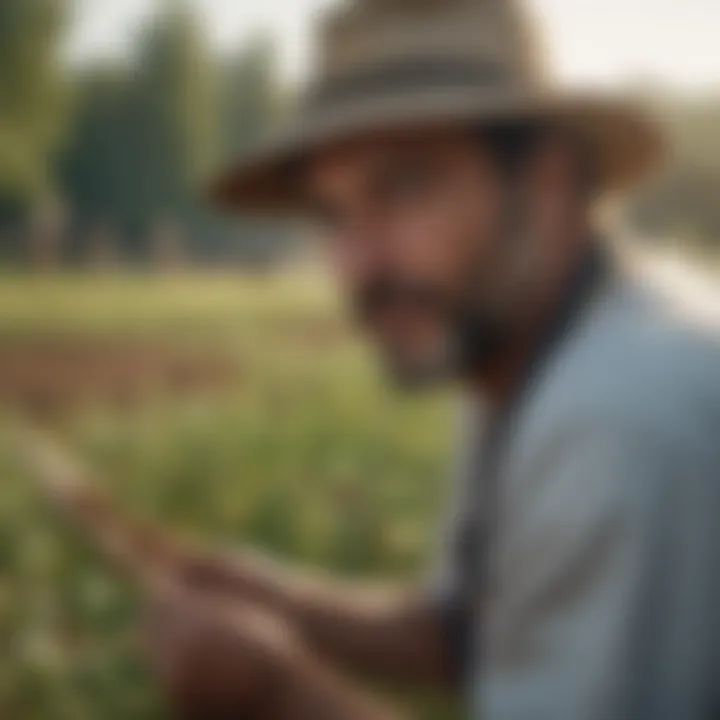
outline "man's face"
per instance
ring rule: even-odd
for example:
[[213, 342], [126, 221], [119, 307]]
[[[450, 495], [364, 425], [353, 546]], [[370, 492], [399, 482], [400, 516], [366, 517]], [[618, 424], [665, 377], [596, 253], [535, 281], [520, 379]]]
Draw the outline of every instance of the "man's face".
[[469, 362], [475, 367], [491, 354], [503, 331], [503, 310], [508, 257], [504, 234], [503, 188], [498, 171], [478, 140], [460, 129], [433, 129], [415, 134], [375, 136], [326, 151], [313, 158], [304, 176], [304, 187], [312, 209], [327, 235], [333, 265], [362, 325], [378, 345], [387, 364], [398, 379], [411, 385], [465, 372]]

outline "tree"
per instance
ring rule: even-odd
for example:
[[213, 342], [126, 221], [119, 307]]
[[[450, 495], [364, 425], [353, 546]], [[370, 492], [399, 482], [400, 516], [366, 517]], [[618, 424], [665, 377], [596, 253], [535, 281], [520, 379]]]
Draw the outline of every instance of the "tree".
[[144, 233], [160, 217], [171, 222], [177, 221], [185, 225], [194, 223], [198, 211], [196, 201], [198, 188], [212, 158], [216, 132], [214, 67], [198, 20], [186, 6], [173, 3], [162, 7], [141, 41], [134, 83], [131, 89], [130, 110], [136, 135], [136, 148], [139, 171], [134, 183], [133, 211]]
[[109, 228], [120, 237], [130, 255], [146, 257], [158, 220], [186, 226], [195, 222], [198, 214], [196, 198], [199, 179], [211, 155], [215, 131], [214, 67], [197, 20], [189, 9], [176, 3], [163, 3], [145, 29], [136, 48], [136, 53], [127, 66], [95, 68], [80, 79], [79, 104], [73, 139], [62, 165], [64, 180], [81, 235], [98, 226]]
[[271, 38], [261, 35], [251, 40], [249, 44], [227, 62], [221, 70], [220, 90], [219, 97], [220, 102], [221, 134], [219, 149], [225, 157], [243, 153], [277, 120], [282, 111], [282, 98], [277, 79], [277, 54], [275, 45]]
[[[277, 49], [273, 39], [265, 34], [257, 36], [220, 66], [218, 96], [220, 121], [217, 159], [219, 165], [225, 165], [244, 153], [281, 118], [285, 110], [286, 98], [278, 80], [278, 60]], [[236, 257], [246, 264], [263, 267], [271, 263], [287, 249], [291, 236], [285, 227], [277, 223], [247, 219], [236, 223], [223, 234], [215, 235], [216, 252], [225, 256]]]
[[135, 148], [135, 133], [129, 108], [131, 89], [130, 75], [125, 68], [97, 67], [77, 78], [77, 104], [72, 133], [59, 168], [65, 198], [71, 209], [76, 236], [87, 240], [93, 248], [82, 248], [94, 256], [96, 227], [104, 228], [103, 234], [110, 233], [126, 234], [129, 230], [127, 217], [136, 174], [141, 171]]
[[5, 206], [29, 206], [51, 190], [51, 156], [61, 138], [67, 115], [67, 86], [63, 78], [58, 56], [60, 41], [66, 18], [66, 0], [3, 0], [0, 4], [0, 198]]
[[267, 38], [259, 38], [225, 62], [211, 56], [196, 16], [182, 4], [163, 2], [140, 36], [133, 56], [126, 65], [94, 68], [80, 76], [74, 132], [61, 166], [65, 192], [73, 211], [78, 237], [95, 236], [99, 226], [116, 238], [122, 255], [145, 260], [156, 254], [158, 236], [167, 247], [168, 228], [174, 228], [173, 255], [185, 254], [210, 259], [237, 259], [264, 263], [283, 250], [287, 234], [263, 223], [229, 223], [212, 214], [202, 199], [202, 182], [211, 172], [211, 166], [228, 162], [234, 155], [247, 149], [277, 116], [282, 105], [276, 71], [275, 48]]

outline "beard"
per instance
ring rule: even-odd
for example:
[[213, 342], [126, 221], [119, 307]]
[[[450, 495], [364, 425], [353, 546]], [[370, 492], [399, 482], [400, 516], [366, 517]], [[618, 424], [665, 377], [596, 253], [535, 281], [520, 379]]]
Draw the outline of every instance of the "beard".
[[505, 325], [498, 313], [481, 310], [475, 297], [477, 285], [473, 277], [463, 284], [463, 291], [451, 296], [424, 282], [404, 280], [394, 277], [382, 277], [368, 283], [353, 298], [354, 317], [364, 326], [371, 326], [374, 320], [386, 311], [401, 310], [424, 317], [433, 327], [435, 339], [431, 347], [421, 350], [409, 350], [398, 343], [388, 342], [382, 344], [380, 350], [382, 365], [395, 384], [404, 389], [415, 390], [430, 387], [449, 380], [464, 379], [481, 372], [495, 360], [505, 344]]

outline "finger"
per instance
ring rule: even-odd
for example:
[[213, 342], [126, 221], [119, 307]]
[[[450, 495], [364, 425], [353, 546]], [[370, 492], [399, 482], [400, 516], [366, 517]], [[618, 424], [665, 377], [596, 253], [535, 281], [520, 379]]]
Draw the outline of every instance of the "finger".
[[186, 596], [168, 582], [151, 582], [146, 587], [147, 597], [140, 616], [140, 626], [144, 641], [143, 645], [149, 660], [159, 669], [167, 670], [178, 646], [194, 624]]
[[99, 491], [89, 471], [48, 436], [28, 426], [16, 424], [9, 434], [13, 451], [36, 482], [41, 491], [50, 504], [87, 537], [120, 571], [136, 580], [162, 566], [176, 563], [180, 552], [168, 534], [150, 524], [135, 520], [123, 512], [103, 493]]
[[102, 508], [103, 504], [98, 493], [92, 489], [88, 480], [90, 474], [46, 435], [33, 428], [24, 425], [14, 424], [8, 433], [9, 445], [15, 456], [50, 500], [62, 509]]

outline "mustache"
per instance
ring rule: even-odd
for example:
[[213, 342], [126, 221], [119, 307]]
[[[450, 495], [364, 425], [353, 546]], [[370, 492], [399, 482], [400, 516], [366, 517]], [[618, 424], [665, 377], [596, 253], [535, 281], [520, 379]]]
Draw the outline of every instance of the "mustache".
[[452, 310], [452, 305], [444, 295], [435, 288], [419, 281], [407, 280], [386, 277], [377, 279], [368, 283], [354, 294], [352, 301], [352, 309], [355, 319], [364, 324], [368, 323], [373, 317], [387, 309], [400, 308], [427, 311], [437, 314], [449, 314]]

